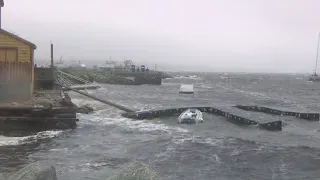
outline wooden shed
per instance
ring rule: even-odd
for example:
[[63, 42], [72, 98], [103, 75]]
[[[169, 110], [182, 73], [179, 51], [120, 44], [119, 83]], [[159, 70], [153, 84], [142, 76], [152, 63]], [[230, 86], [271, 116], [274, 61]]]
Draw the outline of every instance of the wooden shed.
[[36, 45], [14, 34], [4, 30], [0, 28], [0, 102], [7, 101], [22, 101], [27, 100], [31, 97], [33, 93], [34, 83], [34, 50], [36, 49]]

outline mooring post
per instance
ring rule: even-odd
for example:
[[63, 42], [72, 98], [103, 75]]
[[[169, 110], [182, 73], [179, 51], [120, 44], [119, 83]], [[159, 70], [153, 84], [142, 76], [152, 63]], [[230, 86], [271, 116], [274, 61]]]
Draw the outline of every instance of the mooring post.
[[53, 46], [52, 42], [50, 42], [50, 46], [51, 58], [51, 68], [55, 67], [54, 66], [53, 60], [54, 62], [53, 57]]
[[0, 120], [0, 130], [2, 131], [6, 128], [4, 127], [5, 125], [4, 120]]

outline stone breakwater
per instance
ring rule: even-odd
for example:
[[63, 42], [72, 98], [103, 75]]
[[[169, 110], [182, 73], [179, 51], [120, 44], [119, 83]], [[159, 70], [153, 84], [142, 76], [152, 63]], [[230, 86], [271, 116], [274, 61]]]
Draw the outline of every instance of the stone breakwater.
[[[40, 162], [33, 163], [28, 165], [14, 173], [6, 176], [0, 174], [0, 180], [58, 180], [55, 167], [50, 162], [44, 161], [38, 161]], [[159, 174], [153, 170], [147, 165], [141, 162], [137, 161], [133, 161], [122, 168], [116, 171], [108, 177], [106, 177], [106, 180], [159, 180], [160, 178]]]
[[[95, 69], [89, 69], [71, 68], [64, 68], [59, 70], [69, 74], [76, 76], [80, 78], [88, 81], [92, 83], [93, 82], [95, 82], [103, 84], [111, 84], [128, 85], [132, 85], [133, 83], [133, 81], [125, 78], [113, 73], [101, 71], [99, 71]], [[69, 79], [75, 84], [82, 84], [84, 83], [73, 79]]]
[[[70, 67], [66, 68], [60, 68], [55, 74], [56, 79], [59, 79], [60, 75], [67, 73], [68, 75], [68, 81], [72, 84], [84, 84], [84, 80], [92, 83], [95, 82], [102, 84], [107, 84], [130, 85], [134, 85], [151, 84], [160, 85], [162, 81], [160, 80], [168, 78], [172, 78], [173, 77], [167, 74], [168, 73], [151, 71], [145, 72], [134, 72], [122, 70], [113, 69], [105, 70], [107, 69], [91, 68], [83, 68]], [[69, 76], [76, 77], [78, 78], [72, 78]], [[83, 80], [81, 82], [79, 78]]]

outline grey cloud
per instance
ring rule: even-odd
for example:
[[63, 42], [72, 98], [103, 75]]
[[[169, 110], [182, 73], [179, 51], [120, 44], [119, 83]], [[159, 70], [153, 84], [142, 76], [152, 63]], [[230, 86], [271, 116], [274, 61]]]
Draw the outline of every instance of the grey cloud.
[[197, 1], [193, 0], [93, 0], [89, 1], [79, 0], [57, 0], [53, 1], [41, 0], [31, 0], [27, 1], [15, 0], [6, 0], [3, 12], [3, 27], [37, 44], [36, 59], [40, 61], [49, 59], [49, 43], [51, 39], [54, 43], [56, 60], [61, 56], [66, 60], [79, 60], [89, 63], [102, 63], [112, 55], [113, 59], [121, 61], [125, 58], [152, 66], [157, 63], [159, 67], [178, 70], [220, 71], [281, 72], [299, 72], [312, 73], [315, 61], [317, 35], [320, 30], [320, 10], [320, 1], [316, 0], [204, 0]]

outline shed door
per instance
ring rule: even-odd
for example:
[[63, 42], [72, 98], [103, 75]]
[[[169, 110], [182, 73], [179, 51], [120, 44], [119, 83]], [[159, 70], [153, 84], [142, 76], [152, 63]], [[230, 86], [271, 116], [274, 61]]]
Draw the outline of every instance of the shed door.
[[19, 100], [20, 99], [29, 97], [30, 91], [30, 87], [32, 76], [32, 69], [30, 61], [18, 61], [18, 53], [17, 48], [0, 48], [0, 101], [7, 100], [11, 100], [15, 98]]
[[0, 81], [12, 84], [20, 83], [24, 82], [26, 83], [30, 83], [31, 81], [31, 66], [30, 62], [22, 62], [18, 61], [17, 52], [17, 48], [0, 48]]

